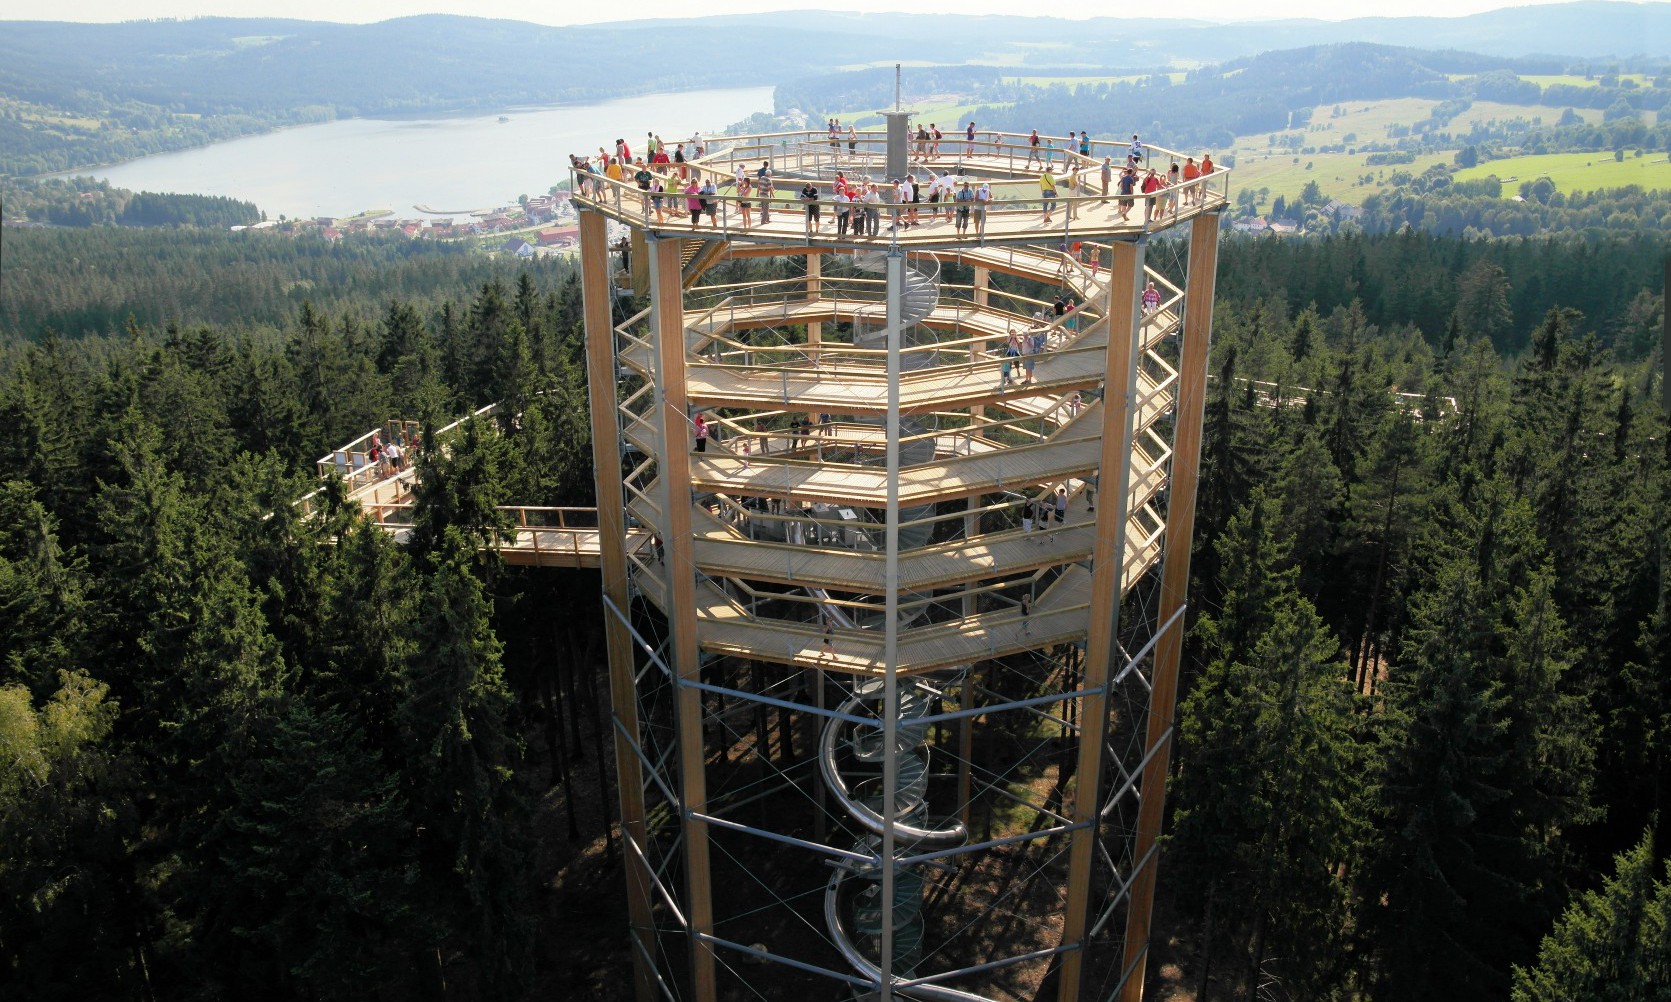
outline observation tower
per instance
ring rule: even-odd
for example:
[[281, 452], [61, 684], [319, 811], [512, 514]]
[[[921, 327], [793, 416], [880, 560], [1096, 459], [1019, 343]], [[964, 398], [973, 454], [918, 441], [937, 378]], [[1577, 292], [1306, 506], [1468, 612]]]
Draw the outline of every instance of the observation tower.
[[[1128, 148], [1099, 143], [1040, 168], [1025, 137], [994, 132], [919, 145], [895, 112], [884, 129], [857, 136], [793, 133], [717, 139], [685, 170], [717, 186], [694, 226], [683, 191], [668, 191], [661, 218], [634, 180], [576, 173], [600, 550], [637, 1000], [1140, 999], [1183, 628], [1219, 227], [1228, 171], [1122, 204], [1100, 181], [1104, 156], [1123, 167]], [[913, 225], [890, 180], [930, 174], [990, 187], [990, 203], [921, 201]], [[877, 235], [837, 232], [832, 186], [839, 178], [882, 186]], [[1177, 153], [1149, 147], [1143, 167], [1164, 172]], [[764, 164], [775, 190], [765, 216], [755, 184]], [[1040, 195], [1045, 168], [1059, 190], [1047, 218]], [[821, 218], [814, 228], [801, 192], [810, 183]]]

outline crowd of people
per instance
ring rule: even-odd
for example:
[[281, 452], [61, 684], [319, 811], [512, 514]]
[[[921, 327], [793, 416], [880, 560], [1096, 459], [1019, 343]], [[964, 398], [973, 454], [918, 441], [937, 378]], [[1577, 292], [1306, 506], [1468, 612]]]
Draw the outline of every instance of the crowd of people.
[[[700, 133], [672, 145], [650, 131], [638, 156], [623, 139], [616, 139], [613, 152], [601, 146], [595, 158], [569, 156], [582, 193], [596, 194], [602, 189], [593, 177], [637, 186], [643, 218], [666, 226], [669, 210], [692, 229], [723, 225], [750, 228], [770, 224], [774, 208], [781, 212], [791, 200], [802, 202], [805, 227], [810, 235], [826, 226], [825, 206], [831, 206], [828, 223], [837, 236], [879, 237], [886, 205], [890, 232], [914, 226], [944, 218], [955, 223], [957, 233], [983, 232], [993, 197], [991, 182], [964, 176], [964, 166], [932, 168], [925, 164], [940, 155], [944, 135], [936, 124], [919, 125], [912, 138], [914, 158], [924, 165], [884, 181], [838, 173], [826, 193], [817, 182], [806, 180], [791, 198], [780, 197], [770, 158], [752, 171], [739, 162], [729, 179], [693, 165], [709, 152]], [[1120, 168], [1108, 155], [1097, 170], [1102, 198], [1114, 194], [1120, 221], [1129, 221], [1139, 193], [1147, 196], [1144, 222], [1158, 222], [1186, 207], [1204, 203], [1206, 188], [1200, 181], [1216, 170], [1210, 154], [1172, 162], [1163, 172], [1150, 162], [1150, 152], [1135, 133]], [[1056, 173], [1057, 142], [1032, 130], [1026, 141], [1026, 168], [1038, 167], [1042, 223], [1052, 223], [1058, 200], [1065, 203], [1068, 220], [1077, 219], [1084, 195], [1091, 194], [1090, 170], [1074, 167], [1075, 159], [1091, 163], [1092, 142], [1087, 131], [1071, 131], [1061, 151], [1064, 173]], [[832, 118], [827, 121], [828, 143], [836, 151], [844, 141], [851, 155], [860, 141], [855, 128]], [[976, 124], [971, 120], [965, 130], [966, 154], [974, 152]]]

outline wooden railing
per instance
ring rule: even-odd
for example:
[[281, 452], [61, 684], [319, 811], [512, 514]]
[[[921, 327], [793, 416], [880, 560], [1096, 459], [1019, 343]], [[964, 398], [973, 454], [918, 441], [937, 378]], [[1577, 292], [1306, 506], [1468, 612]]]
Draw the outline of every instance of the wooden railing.
[[[784, 175], [785, 186], [807, 181], [826, 191], [843, 162], [870, 172], [877, 164], [874, 156], [855, 158], [846, 152], [845, 137], [832, 149], [824, 132], [785, 132], [728, 138], [712, 147], [704, 158], [681, 165], [649, 165], [660, 177], [682, 181], [687, 176], [715, 181], [718, 191], [699, 196], [715, 206], [713, 219], [691, 226], [682, 219], [686, 194], [672, 186], [660, 196], [672, 207], [672, 222], [658, 225], [686, 228], [697, 234], [741, 235], [761, 229], [762, 223], [743, 228], [739, 203], [745, 201], [802, 219], [806, 205], [817, 204], [826, 220], [833, 217], [837, 204], [826, 195], [808, 204], [792, 189], [765, 198], [757, 191], [746, 197], [725, 193], [740, 168], [750, 178], [763, 161]], [[1076, 217], [1082, 209], [1133, 201], [1130, 217], [1119, 225], [1119, 231], [1147, 232], [1170, 213], [1229, 198], [1230, 169], [1216, 166], [1210, 174], [1149, 194], [1120, 195], [1113, 183], [1105, 195], [1100, 178], [1103, 157], [1112, 159], [1115, 171], [1125, 165], [1127, 146], [1095, 140], [1091, 157], [1056, 146], [1052, 176], [1073, 178], [1073, 187], [1058, 190], [1052, 207], [1062, 213], [1060, 228], [1024, 234], [1033, 239], [1060, 239], [1065, 245], [1074, 239]], [[618, 181], [603, 173], [572, 169], [570, 184], [577, 197], [624, 219], [650, 220], [652, 198], [630, 178], [637, 165], [627, 165]], [[1044, 207], [1037, 174], [990, 182], [992, 202], [974, 208], [973, 237], [984, 237], [989, 219], [1033, 219]], [[990, 132], [977, 139], [971, 168], [978, 171], [983, 156], [1002, 159], [1004, 172], [1027, 175], [1034, 151], [1023, 134]], [[948, 155], [948, 151], [969, 146], [962, 138], [942, 140], [940, 157], [930, 159], [935, 168], [957, 168], [967, 154]], [[1144, 146], [1145, 169], [1164, 162], [1184, 162], [1185, 155], [1160, 147]], [[883, 134], [867, 131], [857, 141], [868, 153], [886, 145]], [[1081, 224], [1080, 230], [1104, 234], [1111, 228], [1105, 221]], [[903, 209], [885, 200], [876, 207], [889, 219]], [[1062, 137], [1042, 137], [1063, 145]]]

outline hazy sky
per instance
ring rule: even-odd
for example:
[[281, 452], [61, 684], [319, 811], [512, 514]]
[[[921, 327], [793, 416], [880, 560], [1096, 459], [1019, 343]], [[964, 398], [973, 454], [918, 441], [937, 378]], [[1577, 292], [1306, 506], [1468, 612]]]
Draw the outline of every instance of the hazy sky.
[[[158, 17], [231, 16], [267, 16], [345, 22], [369, 22], [413, 14], [443, 12], [511, 19], [553, 25], [790, 9], [870, 11], [897, 11], [911, 8], [897, 0], [710, 0], [700, 3], [689, 0], [636, 0], [626, 5], [568, 0], [353, 0], [155, 0], [61, 0], [45, 5], [36, 0], [0, 0], [0, 20], [33, 20], [116, 21]], [[1189, 0], [1185, 3], [1125, 8], [1124, 14], [1160, 17], [1188, 17], [1225, 21], [1294, 17], [1338, 20], [1363, 16], [1458, 16], [1487, 10], [1556, 2], [1561, 0], [1404, 0], [1393, 4], [1355, 0], [1266, 0], [1254, 6], [1245, 0]], [[954, 0], [931, 9], [969, 14], [1026, 14], [1039, 12], [1039, 8], [1016, 0]], [[1111, 13], [1110, 6], [1085, 0], [1078, 3], [1052, 5], [1047, 14], [1058, 17], [1087, 17]]]

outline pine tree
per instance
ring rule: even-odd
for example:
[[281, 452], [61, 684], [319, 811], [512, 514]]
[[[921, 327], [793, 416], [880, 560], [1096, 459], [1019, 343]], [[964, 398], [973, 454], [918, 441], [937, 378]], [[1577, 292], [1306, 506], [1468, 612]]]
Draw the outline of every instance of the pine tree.
[[1290, 998], [1321, 998], [1340, 988], [1343, 977], [1341, 932], [1346, 911], [1346, 889], [1335, 870], [1352, 855], [1355, 821], [1351, 805], [1358, 762], [1350, 692], [1336, 642], [1297, 588], [1297, 568], [1283, 568], [1288, 547], [1271, 534], [1279, 508], [1257, 488], [1249, 505], [1233, 519], [1219, 545], [1227, 590], [1221, 615], [1202, 619], [1199, 629], [1208, 664], [1183, 706], [1175, 833], [1169, 853], [1181, 862], [1182, 900], [1197, 902], [1203, 927], [1199, 998], [1207, 989], [1215, 941], [1230, 939], [1245, 959], [1245, 980], [1250, 986], [1275, 977]]
[[1600, 890], [1586, 892], [1571, 904], [1542, 942], [1535, 966], [1514, 968], [1513, 1002], [1664, 1002], [1671, 997], [1671, 865], [1657, 865], [1653, 837], [1646, 836], [1631, 850], [1616, 857], [1615, 870]]

